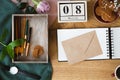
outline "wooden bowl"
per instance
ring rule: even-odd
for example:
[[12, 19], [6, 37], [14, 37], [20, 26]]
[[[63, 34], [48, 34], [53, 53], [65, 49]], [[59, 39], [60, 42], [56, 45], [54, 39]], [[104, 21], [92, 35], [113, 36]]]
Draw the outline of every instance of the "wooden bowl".
[[102, 17], [97, 15], [95, 9], [96, 11], [96, 9], [99, 5], [98, 6], [98, 2], [97, 0], [94, 6], [94, 14], [97, 20], [104, 23], [111, 23], [118, 19], [118, 15], [119, 14], [115, 13], [116, 14], [116, 18], [112, 21], [105, 21], [101, 18]]

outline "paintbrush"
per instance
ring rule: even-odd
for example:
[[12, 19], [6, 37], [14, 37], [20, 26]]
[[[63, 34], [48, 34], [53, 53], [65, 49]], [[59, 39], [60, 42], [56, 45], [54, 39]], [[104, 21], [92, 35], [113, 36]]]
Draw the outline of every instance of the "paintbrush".
[[29, 20], [27, 18], [26, 24], [24, 36], [25, 41], [24, 44], [24, 50], [26, 47], [26, 42], [28, 35], [29, 24]]
[[31, 36], [32, 32], [32, 27], [29, 28], [29, 29], [27, 41], [26, 52], [26, 56], [28, 56], [29, 49], [30, 45]]

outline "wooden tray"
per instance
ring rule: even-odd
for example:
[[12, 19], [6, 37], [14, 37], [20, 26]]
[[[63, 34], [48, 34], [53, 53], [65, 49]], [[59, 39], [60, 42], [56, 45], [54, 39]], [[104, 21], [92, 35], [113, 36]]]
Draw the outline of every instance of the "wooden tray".
[[[47, 63], [48, 61], [48, 15], [46, 14], [13, 14], [12, 17], [12, 41], [13, 41], [20, 38], [24, 38], [24, 35], [26, 23], [26, 19], [30, 20], [29, 21], [29, 27], [32, 27], [32, 31], [30, 45], [28, 56], [22, 56], [16, 57], [14, 58], [13, 63]], [[32, 56], [34, 48], [37, 45], [39, 45], [43, 47], [44, 51], [44, 52], [40, 57], [36, 58], [35, 58]], [[24, 52], [23, 54], [25, 54]]]

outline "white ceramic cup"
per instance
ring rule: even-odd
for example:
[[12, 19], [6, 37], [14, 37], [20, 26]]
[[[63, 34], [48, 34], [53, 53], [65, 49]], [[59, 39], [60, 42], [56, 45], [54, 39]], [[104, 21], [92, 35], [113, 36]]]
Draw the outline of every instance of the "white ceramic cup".
[[120, 65], [118, 65], [115, 70], [114, 73], [116, 80], [120, 80]]

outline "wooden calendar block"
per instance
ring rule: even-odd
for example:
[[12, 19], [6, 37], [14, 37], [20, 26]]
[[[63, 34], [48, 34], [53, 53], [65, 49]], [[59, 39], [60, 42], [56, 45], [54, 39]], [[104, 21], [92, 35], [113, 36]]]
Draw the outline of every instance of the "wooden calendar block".
[[87, 20], [87, 2], [85, 1], [58, 1], [58, 21], [59, 23], [66, 22], [86, 22]]

